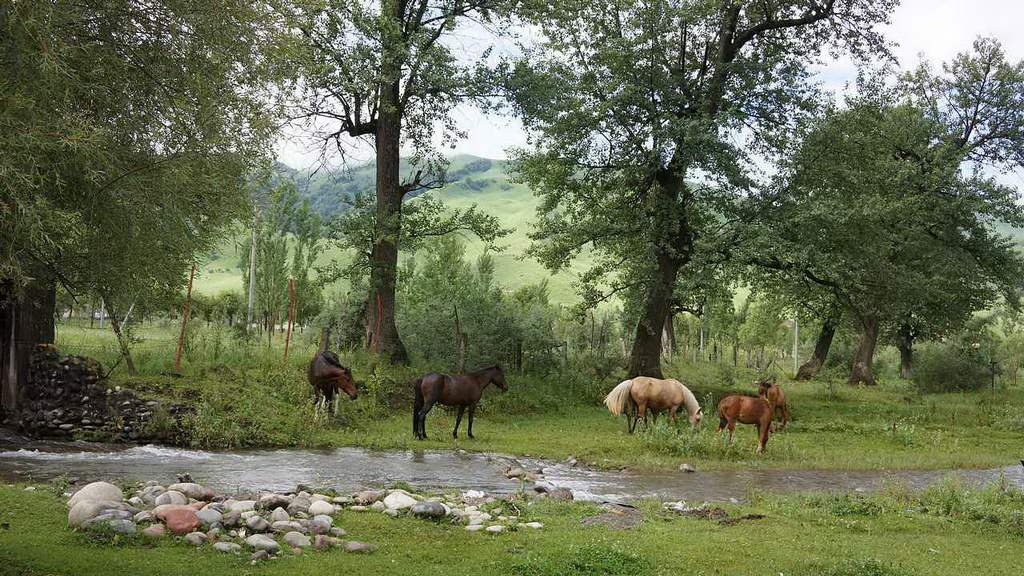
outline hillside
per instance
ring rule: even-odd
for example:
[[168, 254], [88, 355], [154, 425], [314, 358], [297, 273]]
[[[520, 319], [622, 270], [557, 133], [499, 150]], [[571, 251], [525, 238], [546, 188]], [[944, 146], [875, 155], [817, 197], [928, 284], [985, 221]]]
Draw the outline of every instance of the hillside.
[[[475, 203], [484, 212], [498, 217], [504, 226], [515, 230], [500, 243], [505, 249], [494, 255], [497, 281], [506, 288], [512, 289], [548, 278], [551, 297], [554, 302], [572, 303], [578, 300], [571, 285], [579, 271], [587, 265], [586, 259], [577, 263], [573, 270], [552, 275], [533, 259], [526, 259], [522, 256], [530, 242], [528, 235], [538, 201], [525, 186], [511, 182], [506, 170], [506, 162], [465, 155], [452, 157], [448, 173], [449, 185], [429, 192], [452, 208], [467, 208]], [[343, 198], [355, 192], [373, 190], [374, 176], [372, 164], [361, 166], [341, 172], [324, 172], [308, 175], [279, 164], [279, 175], [293, 180], [301, 193], [317, 211], [328, 218], [344, 210]], [[238, 268], [240, 259], [237, 246], [241, 231], [236, 236], [226, 239], [218, 250], [203, 267], [196, 283], [196, 291], [212, 294], [233, 289], [241, 290], [241, 274]], [[483, 251], [482, 243], [467, 236], [467, 256], [474, 258]], [[340, 250], [332, 249], [324, 256], [324, 260], [346, 258]]]

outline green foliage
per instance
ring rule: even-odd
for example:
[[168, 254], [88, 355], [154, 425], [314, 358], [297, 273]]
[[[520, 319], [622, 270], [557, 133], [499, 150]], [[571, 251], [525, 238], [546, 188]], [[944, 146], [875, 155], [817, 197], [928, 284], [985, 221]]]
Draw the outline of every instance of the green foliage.
[[[468, 370], [488, 363], [502, 363], [507, 371], [514, 360], [517, 348], [521, 350], [524, 364], [534, 371], [539, 372], [550, 369], [557, 361], [557, 344], [552, 327], [558, 316], [556, 309], [549, 304], [545, 285], [527, 286], [509, 295], [493, 283], [493, 262], [485, 253], [474, 265], [465, 261], [463, 244], [452, 235], [433, 240], [421, 261], [406, 260], [400, 275], [398, 324], [409, 349], [426, 363], [447, 370], [459, 370], [460, 359]], [[466, 336], [465, 358], [460, 358], [456, 335], [456, 315], [460, 331]]]
[[942, 343], [934, 343], [924, 346], [918, 351], [913, 381], [918, 390], [925, 393], [952, 392], [978, 390], [987, 387], [991, 381], [991, 372], [988, 363], [979, 350], [974, 348], [972, 342], [957, 339]]

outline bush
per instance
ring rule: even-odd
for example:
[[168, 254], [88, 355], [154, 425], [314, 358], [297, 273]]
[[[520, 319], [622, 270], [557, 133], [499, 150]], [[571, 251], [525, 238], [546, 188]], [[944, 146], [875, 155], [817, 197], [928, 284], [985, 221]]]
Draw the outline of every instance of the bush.
[[990, 383], [991, 374], [986, 361], [977, 350], [955, 343], [936, 344], [920, 349], [915, 367], [914, 386], [923, 393], [934, 393], [979, 390]]

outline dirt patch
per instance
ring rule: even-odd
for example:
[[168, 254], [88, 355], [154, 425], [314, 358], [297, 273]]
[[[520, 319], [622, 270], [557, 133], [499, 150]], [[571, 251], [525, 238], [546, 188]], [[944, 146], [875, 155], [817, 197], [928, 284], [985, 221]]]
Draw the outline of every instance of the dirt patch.
[[703, 507], [681, 509], [675, 508], [674, 511], [680, 515], [689, 517], [716, 521], [721, 525], [734, 525], [746, 520], [758, 520], [763, 519], [767, 516], [763, 514], [749, 514], [738, 516], [730, 517], [727, 511], [720, 507], [713, 507], [701, 506]]

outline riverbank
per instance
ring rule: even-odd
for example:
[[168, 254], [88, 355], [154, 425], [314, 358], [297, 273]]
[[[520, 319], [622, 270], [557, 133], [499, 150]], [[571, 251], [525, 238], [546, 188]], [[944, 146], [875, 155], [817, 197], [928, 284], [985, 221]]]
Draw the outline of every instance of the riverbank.
[[[475, 422], [476, 439], [466, 439], [466, 421], [459, 439], [451, 438], [455, 412], [437, 405], [427, 418], [428, 441], [415, 441], [411, 429], [411, 381], [429, 367], [396, 367], [376, 363], [373, 357], [359, 352], [345, 355], [360, 386], [357, 401], [341, 400], [337, 416], [314, 407], [304, 368], [310, 353], [308, 344], [286, 363], [271, 355], [255, 355], [217, 364], [187, 364], [181, 377], [157, 371], [130, 377], [117, 372], [101, 384], [113, 390], [131, 391], [153, 409], [146, 425], [135, 432], [151, 441], [205, 449], [360, 447], [405, 450], [461, 450], [541, 457], [558, 461], [573, 458], [598, 468], [669, 472], [686, 463], [700, 470], [804, 469], [862, 470], [996, 468], [1016, 463], [1022, 457], [1019, 439], [1024, 430], [1024, 388], [1017, 387], [961, 393], [921, 394], [905, 381], [885, 381], [873, 388], [852, 388], [827, 374], [812, 382], [780, 381], [788, 397], [793, 419], [783, 432], [772, 435], [765, 455], [754, 455], [755, 433], [751, 426], [738, 426], [733, 446], [726, 446], [724, 434], [716, 434], [715, 405], [727, 393], [753, 393], [754, 371], [721, 364], [679, 362], [665, 369], [692, 389], [705, 410], [703, 426], [694, 433], [684, 421], [673, 431], [663, 419], [649, 431], [630, 435], [625, 432], [625, 419], [608, 414], [600, 400], [619, 378], [581, 367], [543, 375], [508, 373], [509, 392], [486, 389]], [[106, 440], [102, 430], [70, 433], [71, 437]], [[179, 407], [176, 417], [167, 407]]]
[[336, 416], [315, 409], [298, 366], [241, 371], [223, 368], [181, 378], [161, 377], [118, 381], [146, 396], [194, 407], [183, 431], [175, 431], [185, 445], [206, 448], [289, 446], [298, 447], [360, 447], [384, 449], [440, 449], [495, 452], [562, 460], [572, 457], [594, 466], [607, 469], [674, 470], [685, 462], [703, 470], [790, 469], [929, 469], [994, 468], [1016, 463], [1022, 457], [1019, 438], [1024, 431], [1024, 389], [924, 395], [899, 382], [871, 388], [852, 388], [837, 382], [784, 383], [793, 419], [783, 431], [771, 436], [765, 455], [755, 455], [755, 429], [740, 424], [732, 447], [726, 444], [725, 434], [716, 434], [715, 407], [719, 398], [731, 393], [750, 393], [753, 374], [739, 374], [727, 385], [710, 366], [683, 366], [679, 370], [706, 410], [703, 425], [695, 432], [684, 421], [673, 431], [663, 417], [650, 431], [627, 435], [624, 417], [613, 417], [599, 402], [613, 382], [576, 374], [563, 381], [559, 376], [509, 375], [510, 391], [486, 390], [474, 423], [475, 440], [467, 438], [464, 420], [459, 440], [451, 437], [456, 413], [438, 405], [427, 417], [428, 441], [414, 440], [411, 429], [411, 400], [406, 389], [412, 370], [371, 371], [357, 401], [342, 400]]
[[975, 491], [947, 481], [915, 495], [895, 485], [876, 495], [753, 495], [748, 503], [721, 505], [727, 517], [752, 519], [722, 523], [713, 515], [687, 515], [665, 508], [661, 502], [647, 501], [639, 505], [636, 526], [603, 520], [611, 513], [596, 504], [542, 500], [520, 503], [522, 516], [543, 524], [543, 529], [507, 530], [497, 534], [468, 532], [463, 521], [435, 521], [345, 508], [335, 515], [335, 525], [377, 548], [370, 555], [333, 552], [295, 554], [282, 550], [279, 559], [251, 565], [248, 554], [225, 554], [205, 545], [198, 548], [172, 538], [150, 543], [68, 530], [65, 502], [55, 494], [64, 487], [0, 485], [0, 573], [24, 576], [42, 574], [116, 576], [122, 574], [296, 574], [315, 573], [404, 574], [505, 574], [531, 576], [600, 574], [644, 576], [662, 574], [773, 574], [831, 576], [903, 576], [975, 573], [1016, 574], [1024, 547], [1024, 496], [996, 485]]

